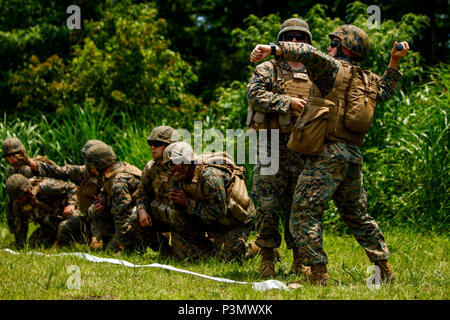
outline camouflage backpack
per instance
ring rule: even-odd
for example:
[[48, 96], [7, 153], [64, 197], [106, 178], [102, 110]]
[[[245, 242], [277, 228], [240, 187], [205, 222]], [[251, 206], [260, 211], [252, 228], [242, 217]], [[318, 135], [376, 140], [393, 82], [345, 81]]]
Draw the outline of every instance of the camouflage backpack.
[[[118, 167], [107, 173], [105, 173], [104, 177], [105, 179], [103, 185], [104, 190], [109, 194], [111, 193], [111, 183], [114, 177], [119, 174], [121, 173], [125, 173], [129, 174], [133, 176], [137, 179], [140, 180], [141, 176], [141, 172], [142, 173], [140, 169], [132, 165], [125, 162], [120, 162], [120, 164]], [[137, 188], [134, 190], [130, 190], [130, 192], [132, 191], [132, 195], [131, 193], [133, 203], [137, 202], [136, 201], [139, 188]]]

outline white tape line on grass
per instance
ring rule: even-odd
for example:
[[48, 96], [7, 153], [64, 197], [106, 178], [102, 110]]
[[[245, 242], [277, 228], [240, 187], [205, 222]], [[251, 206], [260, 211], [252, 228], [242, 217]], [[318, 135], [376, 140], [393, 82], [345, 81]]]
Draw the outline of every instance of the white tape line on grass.
[[[50, 257], [55, 256], [75, 256], [79, 258], [84, 259], [91, 262], [99, 263], [103, 262], [137, 268], [144, 267], [156, 268], [160, 268], [178, 272], [185, 273], [204, 278], [220, 282], [243, 284], [252, 284], [254, 289], [259, 291], [263, 291], [273, 289], [282, 289], [287, 290], [288, 288], [285, 284], [279, 281], [275, 280], [268, 280], [261, 282], [255, 282], [251, 283], [232, 280], [223, 278], [213, 277], [177, 268], [169, 265], [164, 265], [155, 263], [151, 264], [143, 265], [136, 265], [124, 260], [109, 258], [104, 258], [98, 257], [85, 253], [78, 252], [74, 253], [46, 254], [41, 253], [37, 252], [29, 252], [29, 254], [32, 254]], [[21, 254], [9, 249], [4, 249], [3, 251], [13, 254]]]

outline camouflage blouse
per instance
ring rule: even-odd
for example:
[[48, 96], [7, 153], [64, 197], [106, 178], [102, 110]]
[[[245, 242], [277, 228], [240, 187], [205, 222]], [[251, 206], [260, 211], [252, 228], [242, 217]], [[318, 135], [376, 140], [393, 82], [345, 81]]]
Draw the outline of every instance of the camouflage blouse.
[[169, 192], [172, 184], [171, 183], [172, 178], [168, 171], [160, 164], [153, 160], [147, 163], [142, 172], [141, 179], [139, 185], [139, 189], [137, 197], [137, 210], [144, 209], [150, 214], [150, 205], [153, 200], [158, 199], [164, 202], [169, 202]]
[[[282, 69], [291, 74], [294, 72], [287, 62], [277, 61], [266, 61], [257, 66], [250, 79], [247, 86], [247, 96], [250, 107], [254, 110], [259, 112], [287, 114], [289, 110], [291, 99], [288, 95], [273, 93], [273, 91], [279, 92], [280, 90], [276, 88], [278, 86], [276, 70], [273, 63], [278, 63]], [[295, 72], [306, 72], [304, 67], [300, 70], [296, 70]]]
[[[312, 46], [304, 43], [279, 42], [283, 54], [278, 59], [286, 61], [300, 61], [306, 66], [309, 77], [319, 90], [323, 98], [333, 89], [339, 69], [339, 65], [336, 59], [324, 53]], [[324, 147], [319, 155], [361, 164], [363, 160], [360, 148], [354, 145], [338, 142], [325, 141]], [[387, 68], [384, 74], [379, 79], [378, 87], [377, 102], [384, 102], [392, 97], [401, 78], [402, 74], [397, 69]], [[357, 63], [349, 61], [353, 64]]]

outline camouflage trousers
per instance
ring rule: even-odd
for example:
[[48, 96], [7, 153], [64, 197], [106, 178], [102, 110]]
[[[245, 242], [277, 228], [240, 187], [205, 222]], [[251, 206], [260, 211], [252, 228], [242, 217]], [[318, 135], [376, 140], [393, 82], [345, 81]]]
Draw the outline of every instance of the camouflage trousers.
[[252, 225], [248, 224], [243, 226], [218, 228], [213, 231], [205, 232], [203, 227], [199, 230], [190, 229], [189, 232], [171, 232], [172, 248], [172, 253], [175, 258], [181, 260], [196, 260], [200, 258], [212, 257], [216, 257], [225, 261], [229, 261], [234, 259], [241, 260], [245, 259], [250, 248], [247, 241]]
[[389, 258], [389, 252], [383, 235], [376, 221], [368, 215], [367, 195], [363, 186], [363, 178], [360, 165], [342, 160], [333, 159], [329, 157], [317, 157], [309, 156], [306, 161], [304, 170], [299, 177], [295, 191], [290, 223], [290, 229], [305, 265], [327, 264], [328, 260], [323, 248], [322, 221], [322, 216], [328, 205], [328, 200], [333, 199], [341, 217], [349, 230], [364, 249], [372, 262]]
[[[280, 212], [284, 211], [284, 238], [288, 249], [294, 249], [297, 247], [291, 235], [289, 228], [289, 221], [294, 190], [297, 183], [297, 179], [303, 168], [304, 161], [299, 153], [292, 152], [286, 147], [290, 135], [284, 134], [280, 134], [279, 149], [279, 168], [277, 173], [273, 175], [266, 175], [262, 174], [261, 169], [269, 167], [270, 164], [264, 165], [259, 162], [254, 167], [253, 177], [252, 196], [256, 204], [256, 229], [258, 233], [256, 244], [262, 248], [276, 248], [280, 246], [281, 242], [281, 236], [278, 229], [280, 216]], [[269, 140], [268, 145], [268, 150], [271, 150], [271, 145]]]
[[8, 227], [10, 231], [14, 236], [15, 240], [14, 246], [17, 248], [22, 249], [26, 242], [27, 233], [28, 229], [28, 219], [22, 223], [18, 225], [16, 223], [16, 217], [14, 216], [13, 209], [13, 202], [8, 199], [6, 201], [6, 218]]
[[152, 227], [142, 227], [140, 223], [137, 209], [135, 208], [133, 212], [129, 218], [129, 223], [131, 227], [135, 233], [137, 238], [139, 242], [139, 246], [142, 248], [150, 247], [154, 251], [159, 251], [170, 254], [169, 239], [163, 233], [170, 231], [170, 228], [153, 217], [152, 218]]
[[80, 215], [78, 209], [74, 214], [74, 215], [68, 218], [64, 218], [61, 216], [47, 216], [42, 219], [42, 223], [40, 223], [40, 227], [33, 232], [28, 241], [30, 247], [35, 247], [40, 246], [49, 247], [54, 244], [59, 247], [69, 245], [73, 242], [84, 243], [88, 243], [90, 236], [90, 225], [86, 217]]
[[[231, 228], [227, 227], [217, 228], [210, 232], [211, 228], [202, 223], [200, 219], [189, 215], [181, 211], [172, 209], [169, 214], [162, 215], [157, 212], [153, 212], [149, 213], [152, 220], [152, 227], [142, 227], [139, 222], [137, 209], [130, 217], [129, 222], [143, 246], [148, 246], [153, 250], [168, 253], [178, 260], [197, 260], [205, 257], [214, 256], [224, 260], [240, 259], [245, 255], [249, 247], [246, 242], [251, 229], [251, 224], [240, 227]], [[170, 232], [171, 246], [172, 247], [168, 248], [168, 239], [161, 233]]]
[[107, 207], [101, 212], [96, 211], [93, 205], [91, 205], [88, 210], [88, 215], [91, 222], [91, 229], [92, 237], [96, 237], [98, 240], [102, 240], [105, 249], [114, 251], [118, 250], [120, 245], [124, 246], [128, 249], [133, 249], [137, 244], [137, 236], [127, 221], [128, 228], [119, 232], [116, 229], [116, 220]]
[[30, 236], [28, 240], [28, 246], [31, 248], [36, 248], [40, 247], [49, 248], [53, 245], [56, 240], [57, 236], [57, 230], [46, 225], [40, 225]]
[[91, 229], [89, 220], [90, 219], [86, 216], [79, 215], [70, 217], [60, 223], [57, 230], [56, 246], [64, 246], [69, 245], [73, 242], [88, 244], [90, 240], [91, 236]]
[[13, 203], [11, 200], [10, 202], [8, 198], [6, 200], [6, 216], [7, 224], [9, 229], [12, 234], [15, 234], [15, 218], [13, 212]]

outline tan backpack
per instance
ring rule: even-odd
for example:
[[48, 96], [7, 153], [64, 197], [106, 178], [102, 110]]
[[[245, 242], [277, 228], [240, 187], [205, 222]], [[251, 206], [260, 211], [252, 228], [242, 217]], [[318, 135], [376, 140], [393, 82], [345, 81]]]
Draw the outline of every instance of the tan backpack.
[[376, 101], [379, 76], [369, 71], [363, 71], [359, 66], [352, 66], [346, 63], [342, 63], [342, 68], [338, 75], [335, 86], [332, 91], [326, 96], [337, 101], [337, 104], [330, 100], [316, 97], [310, 97], [301, 115], [297, 121], [291, 134], [288, 144], [288, 148], [292, 151], [308, 155], [318, 155], [322, 149], [325, 138], [334, 141], [349, 143], [360, 146], [364, 140], [364, 136], [368, 131], [372, 122]]
[[353, 132], [360, 133], [366, 133], [369, 131], [373, 118], [375, 108], [377, 101], [377, 93], [379, 76], [369, 71], [363, 70], [357, 66], [353, 66], [352, 71], [352, 75], [347, 93], [346, 102], [344, 112], [344, 124], [347, 129]]
[[[113, 178], [113, 177], [122, 172], [127, 173], [133, 175], [138, 181], [141, 177], [142, 171], [138, 168], [126, 162], [121, 162], [121, 165], [117, 168], [112, 171], [109, 172], [104, 175], [105, 180], [103, 184], [103, 187], [105, 191], [109, 194], [111, 193], [111, 182]], [[137, 198], [138, 190], [139, 192], [139, 187], [134, 190], [135, 191], [131, 194], [132, 198], [134, 204], [135, 203]]]

